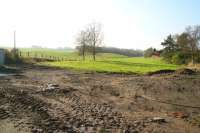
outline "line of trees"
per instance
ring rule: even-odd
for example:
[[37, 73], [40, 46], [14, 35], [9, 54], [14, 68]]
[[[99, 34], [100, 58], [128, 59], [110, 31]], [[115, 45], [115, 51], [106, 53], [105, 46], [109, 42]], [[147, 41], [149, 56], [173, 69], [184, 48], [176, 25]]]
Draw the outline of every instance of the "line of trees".
[[179, 34], [173, 35], [168, 35], [167, 38], [160, 44], [164, 47], [163, 49], [158, 51], [158, 50], [151, 48], [148, 49], [143, 52], [143, 51], [138, 50], [122, 49], [110, 47], [100, 47], [102, 43], [103, 39], [103, 34], [101, 30], [101, 24], [97, 23], [94, 23], [87, 25], [85, 29], [81, 30], [77, 37], [76, 42], [78, 46], [76, 47], [79, 52], [80, 55], [82, 55], [84, 61], [86, 53], [90, 53], [93, 55], [93, 59], [95, 62], [96, 58], [96, 53], [114, 53], [129, 56], [136, 57], [141, 56], [150, 57], [154, 55], [158, 56], [162, 55], [163, 59], [170, 63], [179, 64], [186, 64], [190, 63], [194, 64], [198, 62], [199, 64], [200, 60], [200, 25], [186, 27], [185, 31]]
[[[123, 55], [131, 57], [142, 57], [144, 55], [144, 51], [140, 50], [128, 49], [123, 49], [112, 47], [105, 47], [97, 46], [96, 49], [96, 53], [111, 53]], [[81, 55], [85, 55], [81, 52], [84, 52], [91, 53], [92, 49], [89, 45], [85, 45], [81, 46], [77, 46], [76, 48], [78, 51], [80, 56]], [[84, 51], [82, 50], [85, 49]]]
[[97, 52], [100, 53], [113, 53], [127, 56], [132, 57], [139, 57], [143, 56], [144, 52], [141, 50], [127, 49], [123, 49], [112, 47], [97, 47]]
[[197, 26], [188, 26], [183, 33], [174, 35], [169, 35], [161, 44], [164, 48], [162, 51], [162, 57], [168, 62], [178, 64], [186, 64], [190, 63], [194, 64], [198, 62], [200, 62], [200, 25], [195, 25]]
[[101, 24], [97, 23], [92, 23], [88, 25], [87, 25], [85, 29], [81, 30], [79, 34], [77, 35], [76, 42], [77, 46], [76, 48], [81, 56], [83, 57], [83, 60], [85, 60], [85, 57], [86, 53], [90, 53], [93, 55], [93, 59], [95, 62], [96, 58], [96, 53], [114, 53], [128, 56], [135, 57], [143, 56], [143, 51], [139, 50], [125, 49], [116, 48], [112, 47], [103, 47], [101, 46], [103, 41], [103, 33], [101, 29]]

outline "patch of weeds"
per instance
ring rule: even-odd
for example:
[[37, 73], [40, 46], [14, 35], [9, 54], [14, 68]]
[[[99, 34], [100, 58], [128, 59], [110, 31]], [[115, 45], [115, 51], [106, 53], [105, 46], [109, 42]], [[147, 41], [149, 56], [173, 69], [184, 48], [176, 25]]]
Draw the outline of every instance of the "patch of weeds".
[[99, 132], [100, 133], [110, 133], [110, 131], [106, 130], [108, 129], [102, 128], [101, 128]]
[[117, 96], [116, 97], [120, 96], [120, 93], [116, 91], [113, 90], [109, 93], [113, 96]]
[[190, 119], [189, 118], [189, 123], [193, 124], [191, 125], [195, 125], [199, 127], [200, 127], [200, 114], [196, 116], [195, 116]]

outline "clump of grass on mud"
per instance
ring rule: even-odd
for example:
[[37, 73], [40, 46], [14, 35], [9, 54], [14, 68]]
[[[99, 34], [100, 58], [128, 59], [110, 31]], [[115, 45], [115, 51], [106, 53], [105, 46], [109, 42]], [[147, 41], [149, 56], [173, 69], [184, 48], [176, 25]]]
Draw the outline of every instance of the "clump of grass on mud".
[[189, 120], [190, 123], [194, 125], [198, 125], [196, 126], [200, 127], [200, 115], [198, 115], [194, 117]]

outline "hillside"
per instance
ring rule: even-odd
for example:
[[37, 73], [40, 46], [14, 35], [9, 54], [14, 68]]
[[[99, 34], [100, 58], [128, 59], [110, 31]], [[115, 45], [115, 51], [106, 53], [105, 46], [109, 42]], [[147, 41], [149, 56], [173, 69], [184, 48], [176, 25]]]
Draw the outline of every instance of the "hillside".
[[96, 57], [96, 61], [94, 62], [92, 58], [92, 55], [88, 54], [87, 55], [85, 61], [82, 60], [82, 56], [78, 55], [78, 53], [74, 51], [55, 50], [53, 49], [20, 49], [21, 53], [22, 51], [22, 56], [27, 58], [27, 54], [29, 51], [29, 57], [42, 58], [50, 58], [54, 57], [62, 60], [63, 61], [45, 62], [39, 64], [46, 65], [47, 65], [59, 67], [67, 69], [71, 69], [85, 71], [107, 72], [126, 73], [138, 73], [142, 74], [155, 71], [162, 70], [174, 70], [178, 68], [180, 66], [165, 63], [161, 58], [154, 58], [134, 57], [129, 57], [122, 55], [110, 53], [98, 53]]

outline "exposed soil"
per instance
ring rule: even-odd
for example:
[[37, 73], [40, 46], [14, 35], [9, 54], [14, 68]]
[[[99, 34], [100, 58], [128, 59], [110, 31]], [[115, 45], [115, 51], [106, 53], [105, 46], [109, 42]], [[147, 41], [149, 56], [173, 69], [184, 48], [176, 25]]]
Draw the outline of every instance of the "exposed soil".
[[152, 76], [150, 75], [161, 74], [170, 74], [175, 72], [175, 70], [159, 70], [154, 72], [150, 72], [146, 75]]
[[72, 133], [81, 132], [94, 133], [98, 132], [129, 133], [200, 133], [200, 128], [200, 73], [193, 74], [167, 73], [138, 76], [138, 75], [113, 74], [99, 73], [92, 73], [76, 72], [54, 68], [26, 65], [20, 67], [21, 73], [0, 77], [0, 133], [13, 133], [17, 132], [24, 133]]
[[195, 71], [191, 70], [192, 69], [183, 68], [182, 69], [178, 69], [176, 72], [176, 73], [181, 74], [186, 74], [190, 75], [195, 74]]

